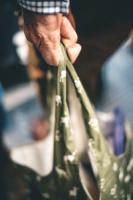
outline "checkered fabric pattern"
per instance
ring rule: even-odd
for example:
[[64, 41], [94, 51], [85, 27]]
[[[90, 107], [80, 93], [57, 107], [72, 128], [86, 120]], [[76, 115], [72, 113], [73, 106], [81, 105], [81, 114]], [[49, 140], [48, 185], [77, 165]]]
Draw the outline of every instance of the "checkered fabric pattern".
[[19, 5], [24, 8], [28, 10], [36, 13], [45, 14], [50, 14], [61, 13], [65, 14], [68, 13], [69, 9], [69, 4], [70, 4], [69, 0], [18, 0]]

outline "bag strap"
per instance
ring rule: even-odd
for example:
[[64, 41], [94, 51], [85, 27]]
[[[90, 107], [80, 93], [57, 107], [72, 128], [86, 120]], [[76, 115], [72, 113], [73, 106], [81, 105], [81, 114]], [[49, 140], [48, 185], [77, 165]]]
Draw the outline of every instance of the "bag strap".
[[71, 154], [75, 152], [75, 148], [74, 143], [72, 137], [71, 127], [70, 124], [69, 111], [67, 101], [67, 78], [67, 72], [66, 68], [67, 58], [65, 54], [65, 50], [63, 46], [62, 45], [60, 51], [61, 57], [60, 55], [61, 59], [57, 70], [57, 74], [56, 93], [55, 100], [56, 104], [55, 109], [55, 122], [54, 149], [54, 166], [59, 166], [57, 167], [63, 168], [64, 164], [64, 156]]
[[61, 45], [61, 60], [57, 70], [57, 75], [56, 96], [56, 110], [55, 133], [54, 156], [56, 164], [62, 166], [63, 164], [64, 155], [75, 152], [76, 148], [73, 141], [71, 128], [70, 121], [68, 105], [67, 98], [67, 71], [70, 76], [75, 89], [81, 103], [82, 107], [83, 115], [86, 128], [88, 136], [88, 141], [89, 145], [93, 145], [94, 150], [95, 148], [99, 152], [105, 152], [109, 153], [106, 143], [100, 130], [96, 114], [90, 101], [80, 80], [73, 66], [68, 57], [65, 49], [63, 45]]

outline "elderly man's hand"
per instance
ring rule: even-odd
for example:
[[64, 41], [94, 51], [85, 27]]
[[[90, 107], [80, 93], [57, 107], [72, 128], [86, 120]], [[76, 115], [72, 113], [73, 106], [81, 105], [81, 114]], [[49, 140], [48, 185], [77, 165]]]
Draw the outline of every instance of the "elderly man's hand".
[[77, 42], [77, 35], [74, 29], [74, 23], [70, 24], [72, 23], [69, 21], [73, 21], [73, 19], [71, 15], [67, 15], [70, 17], [63, 16], [62, 14], [53, 14], [47, 15], [39, 14], [35, 14], [31, 12], [25, 10], [23, 11], [24, 21], [24, 31], [26, 36], [28, 40], [34, 44], [41, 53], [45, 60], [49, 65], [53, 65], [57, 66], [59, 64], [60, 56], [60, 50], [59, 52], [60, 46], [60, 42], [62, 41], [65, 46], [67, 50], [68, 55], [71, 61], [74, 63], [80, 52], [81, 48], [81, 47]]

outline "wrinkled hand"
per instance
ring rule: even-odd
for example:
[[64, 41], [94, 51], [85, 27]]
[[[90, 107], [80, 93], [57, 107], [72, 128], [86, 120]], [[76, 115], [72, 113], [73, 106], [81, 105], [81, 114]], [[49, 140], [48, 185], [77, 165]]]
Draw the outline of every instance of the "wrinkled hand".
[[77, 43], [77, 35], [74, 29], [74, 22], [73, 18], [71, 14], [68, 15], [68, 17], [64, 16], [61, 14], [52, 14], [48, 15], [40, 14], [35, 14], [31, 12], [25, 10], [23, 11], [24, 21], [24, 31], [26, 36], [28, 40], [34, 44], [41, 53], [45, 60], [49, 65], [53, 65], [57, 66], [59, 64], [60, 56], [60, 41], [61, 43], [62, 41], [66, 48], [69, 57], [72, 62], [76, 62], [75, 61], [79, 54], [81, 50], [81, 46]]

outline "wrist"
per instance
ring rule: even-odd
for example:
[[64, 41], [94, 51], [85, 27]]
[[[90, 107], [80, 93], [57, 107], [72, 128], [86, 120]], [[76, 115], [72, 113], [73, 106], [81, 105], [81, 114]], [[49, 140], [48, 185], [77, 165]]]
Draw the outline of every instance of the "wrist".
[[62, 16], [64, 15], [57, 13], [59, 14], [49, 14], [51, 15], [43, 14], [37, 14], [30, 11], [28, 11], [25, 9], [23, 9], [24, 24], [27, 26], [31, 26], [31, 25], [35, 27], [33, 28], [39, 29], [40, 25], [41, 26], [47, 30], [48, 31], [53, 31], [57, 29], [57, 27], [60, 27], [62, 22]]
[[47, 1], [42, 0], [36, 1], [32, 2], [34, 1], [24, 0], [18, 0], [19, 5], [23, 8], [37, 14], [56, 14], [58, 13], [67, 14], [69, 13], [70, 1], [71, 0], [55, 0], [51, 1], [47, 0]]

